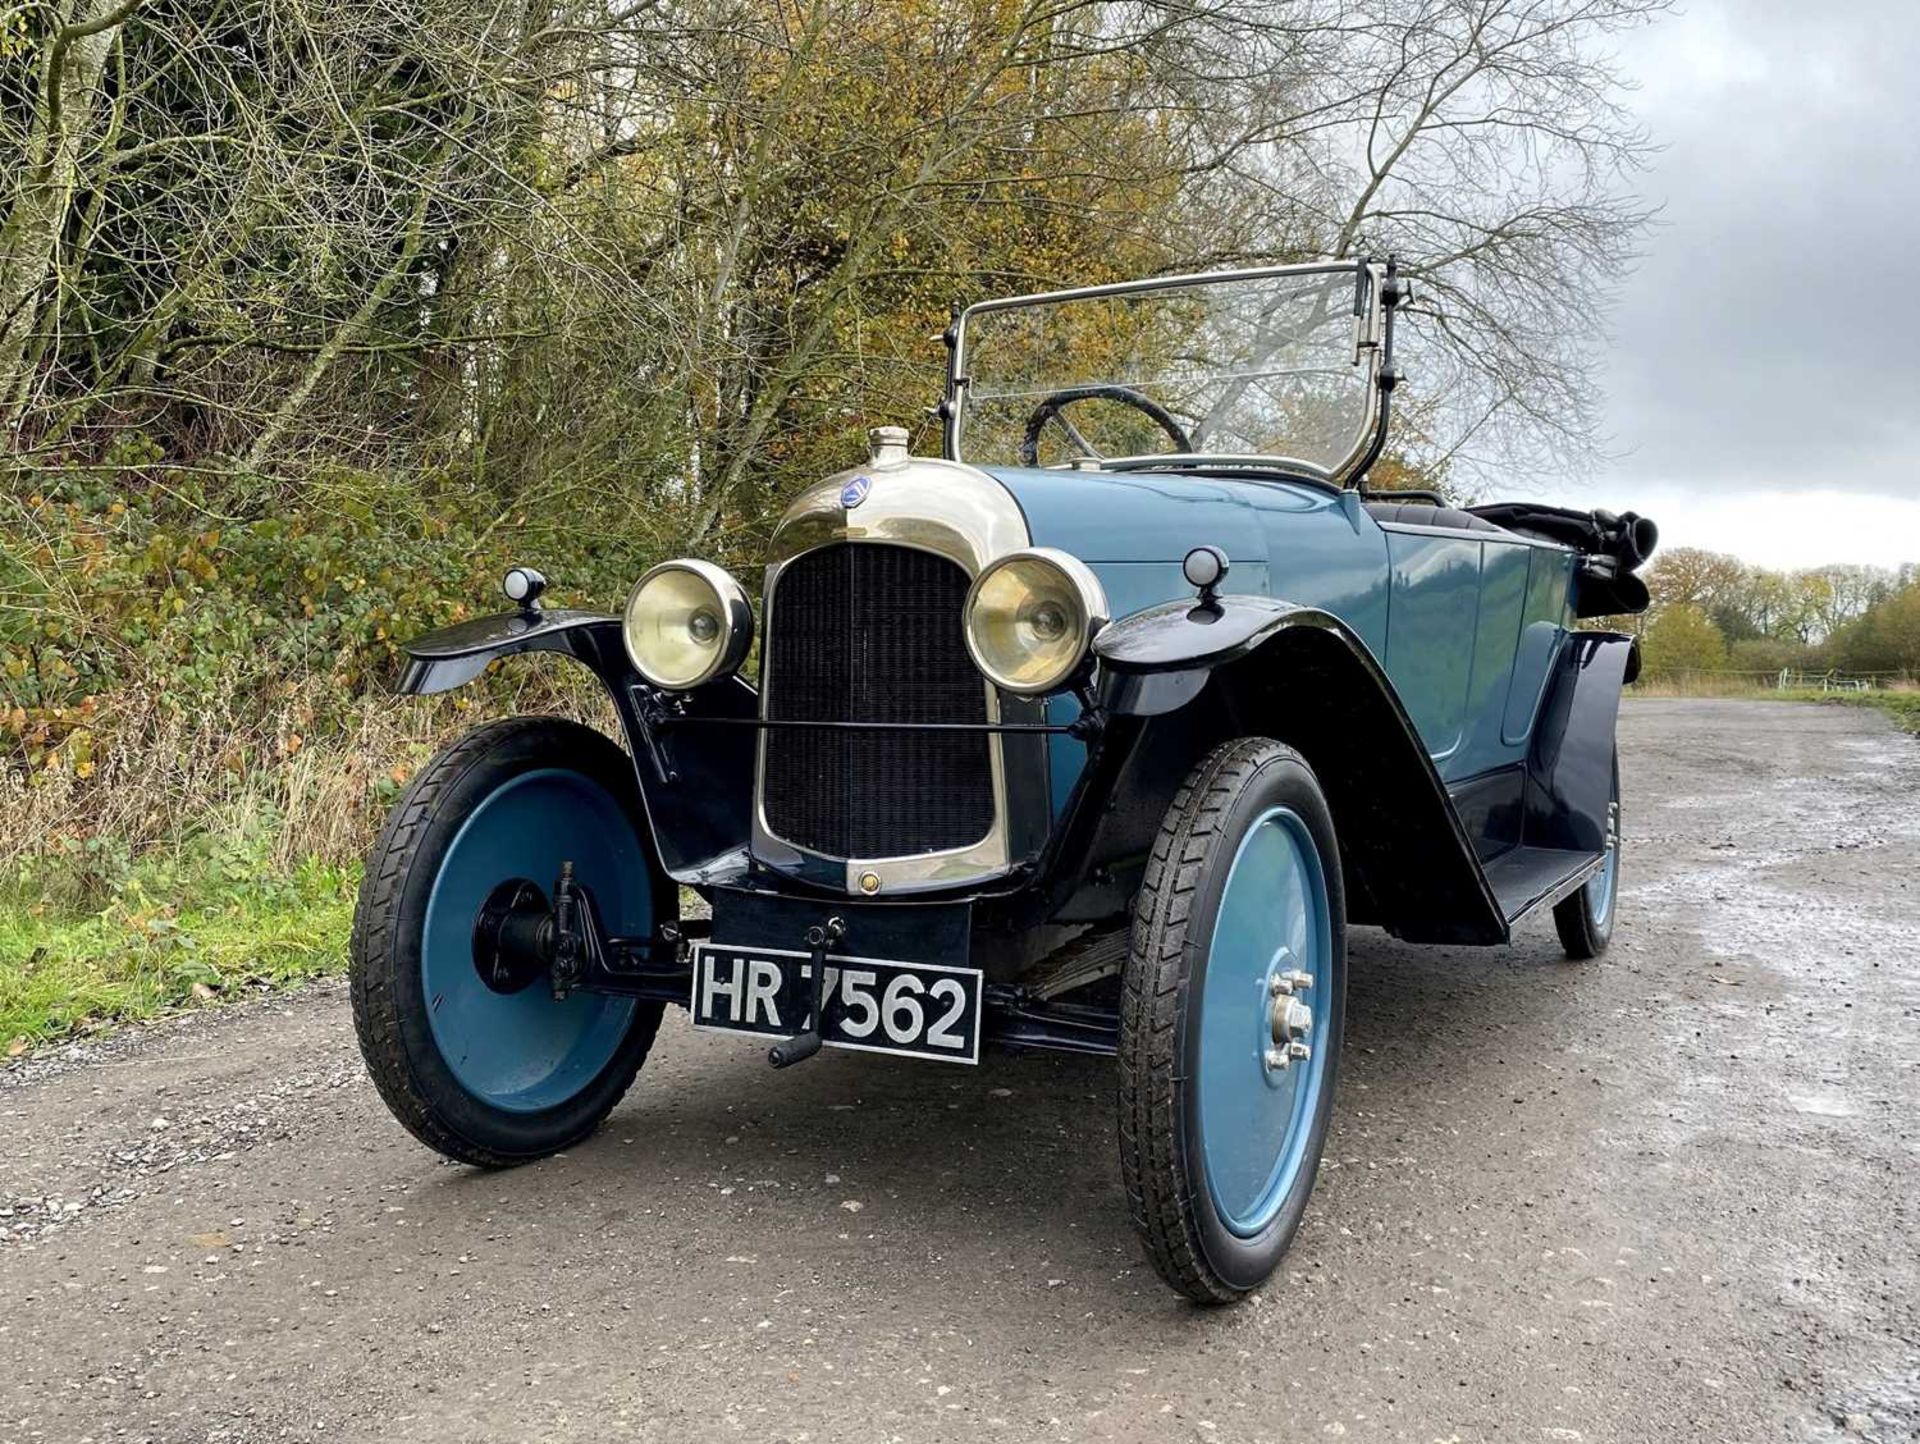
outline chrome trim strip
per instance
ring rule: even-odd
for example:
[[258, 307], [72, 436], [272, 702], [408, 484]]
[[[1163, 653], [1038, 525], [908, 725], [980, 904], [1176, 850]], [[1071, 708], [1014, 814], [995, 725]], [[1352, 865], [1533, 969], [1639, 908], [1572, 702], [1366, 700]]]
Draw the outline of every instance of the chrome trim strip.
[[[1323, 261], [1193, 272], [993, 298], [970, 305], [961, 313], [962, 322], [970, 315], [1039, 304], [1096, 298], [1151, 290], [1170, 289], [1228, 281], [1250, 281], [1297, 275], [1330, 274], [1357, 271], [1362, 262], [1352, 261]], [[1382, 268], [1375, 265], [1372, 270], [1379, 272]]]
[[[1452, 539], [1475, 540], [1504, 545], [1516, 545], [1573, 555], [1573, 548], [1542, 538], [1535, 538], [1511, 532], [1497, 532], [1396, 521], [1375, 521], [1382, 532]], [[1371, 500], [1392, 500], [1392, 492], [1380, 492], [1369, 495]]]
[[[821, 547], [842, 542], [889, 544], [931, 552], [961, 565], [971, 582], [992, 560], [1027, 547], [1031, 540], [1023, 511], [1007, 489], [976, 467], [919, 457], [849, 469], [808, 488], [791, 504], [775, 531], [770, 548], [763, 597], [763, 638], [772, 638], [779, 577], [795, 559]], [[819, 878], [826, 870], [841, 872], [847, 893], [881, 898], [977, 882], [1005, 874], [1011, 866], [1008, 805], [1002, 736], [987, 733], [994, 819], [987, 836], [965, 847], [894, 858], [831, 858], [799, 847], [774, 833], [765, 816], [763, 783], [768, 735], [763, 729], [757, 745], [752, 823], [752, 856], [769, 867]], [[760, 682], [760, 716], [765, 720], [775, 680], [767, 652], [763, 649]], [[842, 505], [843, 489], [858, 476], [873, 483], [855, 508]], [[983, 677], [988, 722], [1001, 722], [999, 691]], [[880, 882], [873, 894], [860, 889], [861, 874], [872, 872]]]
[[1252, 453], [1171, 453], [1101, 459], [1095, 469], [1126, 474], [1165, 468], [1240, 467], [1278, 468], [1299, 473], [1318, 481], [1330, 482], [1333, 474], [1317, 464], [1300, 458]]

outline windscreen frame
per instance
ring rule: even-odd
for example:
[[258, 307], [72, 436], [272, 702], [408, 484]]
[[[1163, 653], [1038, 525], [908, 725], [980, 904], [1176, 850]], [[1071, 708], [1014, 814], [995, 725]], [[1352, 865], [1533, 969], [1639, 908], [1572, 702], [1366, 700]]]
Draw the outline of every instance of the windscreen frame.
[[960, 309], [945, 336], [949, 353], [946, 392], [938, 411], [943, 422], [943, 452], [947, 460], [974, 465], [963, 454], [969, 379], [967, 369], [967, 325], [976, 317], [1006, 311], [1076, 301], [1272, 279], [1346, 273], [1355, 276], [1355, 365], [1361, 369], [1364, 413], [1350, 450], [1333, 466], [1323, 469], [1294, 457], [1235, 454], [1171, 454], [1114, 458], [1111, 469], [1135, 471], [1159, 466], [1193, 468], [1219, 464], [1270, 469], [1343, 488], [1354, 483], [1377, 453], [1385, 411], [1381, 374], [1389, 319], [1385, 296], [1388, 269], [1368, 259], [1206, 271], [987, 299]]

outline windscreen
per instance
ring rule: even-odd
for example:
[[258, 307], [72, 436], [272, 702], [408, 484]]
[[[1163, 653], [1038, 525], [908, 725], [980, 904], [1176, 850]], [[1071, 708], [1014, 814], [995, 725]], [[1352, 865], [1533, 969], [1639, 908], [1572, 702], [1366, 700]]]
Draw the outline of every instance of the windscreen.
[[1358, 451], [1370, 422], [1369, 368], [1356, 360], [1356, 311], [1368, 273], [1356, 265], [1263, 276], [1231, 276], [1114, 293], [1043, 298], [975, 309], [965, 319], [959, 455], [973, 464], [1063, 464], [1078, 457], [1139, 458], [1179, 453], [1272, 458], [1321, 475], [1331, 474]]

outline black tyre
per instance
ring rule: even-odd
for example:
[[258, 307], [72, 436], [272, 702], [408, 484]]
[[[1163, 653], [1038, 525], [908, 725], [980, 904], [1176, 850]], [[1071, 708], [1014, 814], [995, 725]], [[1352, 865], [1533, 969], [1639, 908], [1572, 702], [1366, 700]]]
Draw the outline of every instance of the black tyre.
[[474, 962], [473, 931], [480, 905], [499, 883], [521, 877], [550, 892], [564, 860], [592, 891], [610, 935], [644, 935], [672, 916], [678, 893], [656, 865], [629, 758], [603, 734], [565, 720], [537, 716], [480, 726], [439, 753], [415, 777], [388, 820], [367, 862], [350, 945], [351, 1000], [359, 1041], [374, 1083], [395, 1116], [424, 1143], [453, 1159], [485, 1166], [511, 1166], [562, 1150], [593, 1132], [628, 1088], [655, 1037], [663, 1005], [590, 993], [555, 1000], [544, 976], [507, 989], [488, 981]]
[[1612, 768], [1612, 786], [1608, 812], [1604, 862], [1599, 872], [1555, 906], [1553, 914], [1557, 931], [1567, 958], [1578, 961], [1595, 959], [1607, 951], [1617, 911], [1621, 843], [1619, 825], [1619, 766], [1616, 752]]
[[1346, 978], [1343, 889], [1333, 820], [1312, 769], [1297, 752], [1271, 740], [1250, 737], [1221, 746], [1195, 768], [1176, 795], [1155, 841], [1136, 906], [1122, 996], [1119, 1081], [1121, 1161], [1133, 1222], [1157, 1271], [1174, 1289], [1199, 1302], [1231, 1302], [1267, 1280], [1294, 1236], [1313, 1185], [1331, 1114], [1343, 1028]]

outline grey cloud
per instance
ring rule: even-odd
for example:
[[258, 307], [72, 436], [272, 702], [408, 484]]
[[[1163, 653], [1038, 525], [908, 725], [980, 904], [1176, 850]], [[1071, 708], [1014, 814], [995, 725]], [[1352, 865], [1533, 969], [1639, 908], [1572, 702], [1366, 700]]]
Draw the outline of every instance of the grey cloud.
[[1920, 9], [1905, 0], [1849, 0], [1842, 4], [1699, 0], [1623, 47], [1624, 66], [1645, 79], [1634, 108], [1666, 148], [1642, 184], [1666, 209], [1642, 262], [1623, 290], [1607, 364], [1608, 423], [1621, 459], [1608, 469], [1613, 478], [1681, 479], [1703, 492], [1730, 494], [1765, 485], [1920, 496], [1920, 288], [1920, 87]]

